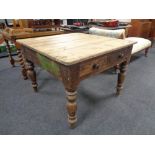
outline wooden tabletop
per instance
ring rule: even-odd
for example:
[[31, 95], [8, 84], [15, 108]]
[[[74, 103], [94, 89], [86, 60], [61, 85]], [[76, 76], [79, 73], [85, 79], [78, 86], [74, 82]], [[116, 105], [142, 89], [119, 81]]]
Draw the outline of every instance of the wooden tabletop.
[[117, 39], [108, 37], [99, 36], [87, 34], [77, 33], [71, 33], [69, 34], [63, 34], [55, 36], [50, 36], [34, 38], [24, 39], [17, 40], [19, 43], [34, 50], [35, 51], [44, 55], [53, 60], [63, 64], [66, 65], [70, 65], [75, 64], [94, 57], [106, 54], [107, 53], [129, 46], [130, 46], [135, 43], [133, 42], [121, 39]]

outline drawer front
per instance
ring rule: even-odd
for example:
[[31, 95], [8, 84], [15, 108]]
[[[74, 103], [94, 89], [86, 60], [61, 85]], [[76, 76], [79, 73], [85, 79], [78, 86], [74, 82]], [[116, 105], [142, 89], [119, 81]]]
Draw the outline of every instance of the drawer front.
[[91, 59], [91, 60], [84, 62], [80, 64], [80, 78], [82, 79], [88, 76], [102, 72], [107, 69], [115, 66], [128, 59], [130, 59], [131, 53], [131, 48], [124, 48], [126, 49], [119, 51], [121, 50], [115, 51], [116, 52], [106, 54], [106, 55]]
[[93, 73], [94, 73], [94, 74], [99, 72], [102, 71], [103, 68], [105, 68], [108, 62], [108, 57], [106, 56], [102, 57], [101, 57], [97, 59], [94, 59], [90, 61], [83, 63], [80, 65], [80, 77], [87, 76]]
[[131, 49], [130, 51], [127, 47], [127, 49], [125, 49], [121, 51], [114, 52], [113, 54], [108, 54], [108, 65], [112, 65], [111, 66], [119, 64], [127, 59], [129, 59], [131, 55]]

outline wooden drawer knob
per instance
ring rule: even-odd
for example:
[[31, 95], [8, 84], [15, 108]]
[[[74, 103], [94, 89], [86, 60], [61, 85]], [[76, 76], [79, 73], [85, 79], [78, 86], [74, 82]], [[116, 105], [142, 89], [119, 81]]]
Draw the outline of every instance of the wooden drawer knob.
[[92, 67], [92, 69], [96, 70], [94, 69], [99, 69], [99, 64], [93, 64]]
[[122, 54], [121, 52], [118, 57], [119, 58], [123, 58], [124, 56], [123, 52]]

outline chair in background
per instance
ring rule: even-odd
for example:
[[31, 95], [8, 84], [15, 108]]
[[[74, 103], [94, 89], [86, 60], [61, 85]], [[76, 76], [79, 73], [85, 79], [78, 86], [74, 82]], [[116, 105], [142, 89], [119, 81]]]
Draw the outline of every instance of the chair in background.
[[145, 50], [145, 55], [147, 58], [148, 51], [151, 46], [151, 41], [148, 39], [146, 39], [138, 37], [127, 37], [126, 39], [125, 35], [125, 31], [124, 29], [112, 30], [106, 30], [93, 27], [89, 29], [89, 34], [99, 35], [102, 36], [111, 37], [119, 39], [123, 39], [133, 41], [137, 43], [133, 45], [132, 54], [132, 55], [137, 53], [138, 52]]
[[[133, 45], [132, 54], [133, 55], [141, 51], [145, 50], [145, 55], [147, 58], [149, 48], [150, 48], [152, 43], [151, 42], [150, 40], [138, 37], [127, 37], [126, 39], [125, 35], [125, 31], [124, 29], [112, 30], [106, 30], [93, 27], [89, 29], [89, 34], [98, 35], [102, 36], [111, 37], [119, 39], [123, 39], [133, 41], [137, 43]], [[116, 72], [118, 71], [119, 67], [119, 65], [117, 65], [116, 68]]]
[[120, 39], [125, 39], [125, 30], [124, 29], [110, 30], [102, 29], [94, 27], [93, 27], [89, 29], [89, 34], [91, 34], [103, 36], [115, 38]]
[[147, 39], [151, 39], [150, 33], [151, 35], [152, 22], [148, 19], [132, 19], [130, 23], [132, 25], [129, 29], [128, 32], [128, 36], [131, 37], [139, 37]]

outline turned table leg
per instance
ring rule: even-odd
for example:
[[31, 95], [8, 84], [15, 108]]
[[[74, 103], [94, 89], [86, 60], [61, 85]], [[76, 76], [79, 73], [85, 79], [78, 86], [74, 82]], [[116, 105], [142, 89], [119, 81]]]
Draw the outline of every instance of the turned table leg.
[[66, 91], [67, 99], [68, 101], [66, 107], [67, 105], [68, 117], [68, 122], [70, 127], [73, 128], [76, 126], [77, 118], [76, 114], [77, 108], [76, 100], [77, 94], [76, 89], [77, 91], [78, 84], [80, 83], [79, 74], [79, 65], [75, 65], [73, 66], [69, 66], [71, 67], [65, 66], [61, 66], [61, 73], [62, 81], [64, 85]]
[[12, 67], [15, 67], [15, 61], [12, 56], [11, 53], [11, 49], [9, 43], [9, 41], [5, 39], [5, 41], [7, 49], [10, 62], [10, 65], [11, 63]]
[[23, 79], [26, 80], [27, 78], [27, 74], [24, 60], [23, 56], [20, 50], [17, 51], [18, 55], [19, 61], [21, 67], [21, 71], [23, 76]]
[[121, 90], [123, 89], [123, 85], [125, 78], [128, 64], [128, 62], [126, 61], [120, 64], [120, 73], [118, 75], [117, 87], [117, 91], [116, 94], [119, 95], [120, 95]]
[[34, 69], [34, 64], [30, 61], [26, 60], [26, 66], [27, 74], [28, 78], [32, 81], [32, 86], [35, 92], [37, 92], [37, 86], [36, 77], [36, 73]]
[[74, 128], [76, 124], [77, 120], [76, 111], [77, 111], [76, 96], [77, 96], [76, 93], [77, 95], [76, 91], [71, 92], [67, 91], [66, 90], [67, 98], [68, 102], [67, 103], [68, 119], [69, 124], [71, 128]]

